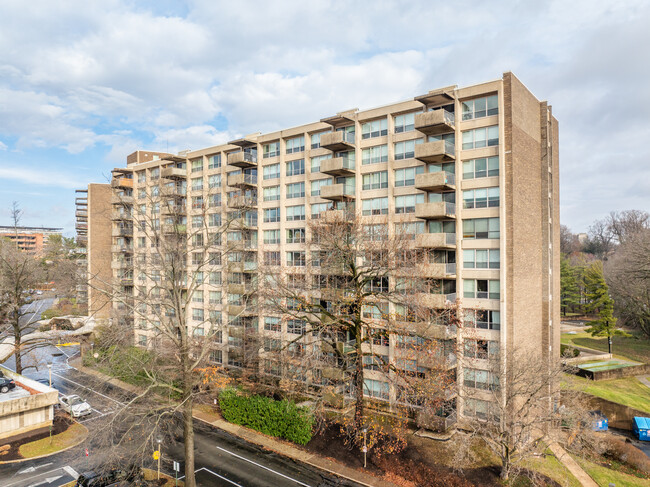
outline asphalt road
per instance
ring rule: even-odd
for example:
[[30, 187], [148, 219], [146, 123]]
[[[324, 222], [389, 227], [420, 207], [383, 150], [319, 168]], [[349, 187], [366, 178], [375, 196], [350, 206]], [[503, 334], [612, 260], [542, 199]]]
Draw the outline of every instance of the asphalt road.
[[[52, 385], [63, 394], [79, 394], [93, 407], [93, 413], [79, 420], [90, 430], [89, 439], [78, 447], [43, 459], [14, 464], [0, 465], [0, 487], [56, 487], [68, 482], [78, 474], [101, 464], [104, 454], [92, 439], [93, 433], [99, 430], [131, 396], [128, 392], [108, 384], [99, 384], [96, 378], [83, 373], [68, 365], [68, 359], [78, 353], [78, 347], [62, 347], [52, 346], [42, 350], [50, 353]], [[195, 420], [195, 468], [198, 485], [209, 487], [215, 486], [242, 487], [305, 487], [356, 486], [360, 485], [328, 474], [310, 466], [268, 451], [225, 432]], [[184, 471], [182, 443], [174, 441], [169, 444], [163, 444], [162, 471], [174, 477], [173, 460], [180, 463], [179, 479]], [[48, 383], [50, 369], [40, 367], [25, 373], [28, 377]], [[84, 456], [86, 447], [89, 451], [89, 457]]]

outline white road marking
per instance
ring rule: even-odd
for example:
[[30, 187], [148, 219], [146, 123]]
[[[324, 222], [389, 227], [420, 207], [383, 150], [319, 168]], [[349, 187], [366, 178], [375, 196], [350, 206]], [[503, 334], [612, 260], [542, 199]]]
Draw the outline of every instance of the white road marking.
[[51, 462], [49, 463], [48, 463], [40, 465], [34, 467], [30, 467], [28, 468], [17, 472], [18, 475], [25, 473], [30, 473], [35, 471], [36, 469], [41, 468], [52, 465], [53, 463]]
[[233, 485], [239, 487], [243, 487], [240, 485], [233, 481], [214, 472], [204, 467], [194, 472], [197, 473], [203, 470]]
[[311, 486], [300, 481], [283, 474], [263, 465], [260, 464], [241, 456], [227, 450], [218, 446], [216, 448], [226, 453], [257, 466], [296, 483], [305, 487], [311, 487]]
[[24, 483], [50, 473], [60, 472], [61, 468], [56, 469], [45, 472], [41, 474], [35, 475], [31, 477], [26, 479], [22, 479], [12, 482], [13, 483], [3, 485], [3, 487], [10, 487], [20, 485], [24, 485]]
[[100, 396], [110, 400], [122, 406], [125, 406], [125, 404], [115, 399], [105, 395], [95, 390], [61, 375], [57, 374], [53, 372], [52, 375], [54, 375], [77, 386], [88, 390]]
[[64, 466], [63, 469], [68, 474], [75, 479], [76, 479], [80, 476], [79, 475], [71, 466]]

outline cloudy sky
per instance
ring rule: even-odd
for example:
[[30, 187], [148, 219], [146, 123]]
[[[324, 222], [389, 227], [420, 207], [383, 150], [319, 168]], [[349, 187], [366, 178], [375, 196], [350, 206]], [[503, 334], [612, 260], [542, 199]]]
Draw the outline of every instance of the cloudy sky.
[[138, 149], [179, 151], [219, 144], [243, 134], [268, 131], [306, 123], [355, 106], [362, 109], [407, 99], [432, 89], [453, 84], [463, 86], [500, 77], [504, 71], [513, 71], [538, 97], [549, 101], [560, 124], [561, 220], [575, 231], [585, 231], [591, 222], [613, 210], [650, 208], [650, 2], [644, 0], [483, 1], [479, 0], [331, 1], [105, 0], [93, 3], [86, 0], [35, 1], [0, 0], [0, 224], [9, 224], [8, 208], [15, 199], [24, 209], [23, 225], [62, 226], [70, 236], [74, 227], [74, 190], [92, 182], [106, 182], [112, 168], [125, 165], [126, 154]]

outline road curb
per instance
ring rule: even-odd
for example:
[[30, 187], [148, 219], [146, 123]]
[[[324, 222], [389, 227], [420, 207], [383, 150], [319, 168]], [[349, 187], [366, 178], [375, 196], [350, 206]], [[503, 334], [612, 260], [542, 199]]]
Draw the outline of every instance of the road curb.
[[26, 458], [6, 461], [0, 461], [0, 465], [6, 465], [20, 463], [50, 457], [57, 454], [67, 451], [80, 445], [87, 439], [89, 433], [89, 429], [80, 423], [76, 422], [86, 429], [86, 431], [81, 440], [77, 443], [73, 445], [67, 447], [61, 450], [48, 454], [35, 457]]
[[[348, 474], [342, 473], [338, 470], [332, 470], [321, 464], [310, 461], [309, 458], [321, 458], [316, 454], [298, 449], [292, 446], [278, 441], [274, 438], [262, 435], [251, 429], [222, 420], [218, 419], [212, 422], [199, 417], [193, 412], [193, 418], [204, 423], [233, 435], [264, 448], [269, 449], [282, 456], [304, 463], [320, 470], [336, 476], [356, 483], [365, 487], [398, 487], [397, 485], [368, 473], [362, 475], [372, 477], [372, 483], [354, 477]], [[273, 448], [270, 445], [260, 441], [255, 437], [262, 436], [269, 443], [277, 443], [283, 448]], [[348, 469], [352, 468], [340, 464], [329, 458], [322, 458], [323, 461], [332, 464]], [[286, 449], [294, 449], [301, 454], [292, 454]], [[247, 433], [246, 435], [239, 434], [236, 430], [241, 430]], [[223, 423], [229, 427], [225, 428], [218, 423]]]

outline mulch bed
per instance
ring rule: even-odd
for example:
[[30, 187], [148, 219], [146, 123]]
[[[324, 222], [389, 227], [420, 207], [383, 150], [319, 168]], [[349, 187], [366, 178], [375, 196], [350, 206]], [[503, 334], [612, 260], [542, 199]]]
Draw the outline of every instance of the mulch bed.
[[[363, 470], [378, 477], [384, 478], [398, 485], [411, 486], [421, 486], [470, 487], [475, 486], [500, 487], [498, 468], [492, 467], [487, 467], [468, 469], [463, 470], [462, 475], [445, 466], [425, 463], [423, 458], [416, 448], [409, 446], [397, 454], [385, 454], [378, 457], [370, 451], [367, 458], [367, 468], [363, 468], [363, 454], [356, 449], [352, 449], [344, 443], [337, 424], [329, 424], [313, 437], [305, 448], [312, 453], [333, 459], [340, 463], [357, 470]], [[555, 481], [545, 478], [547, 486], [560, 486]]]
[[[0, 462], [14, 460], [18, 460], [23, 458], [19, 451], [20, 446], [24, 444], [33, 442], [44, 438], [48, 438], [50, 434], [49, 431], [31, 436], [19, 439], [8, 444], [0, 444]], [[59, 434], [65, 431], [74, 423], [68, 415], [60, 411], [55, 410], [55, 414], [53, 423], [52, 434], [53, 435]]]

